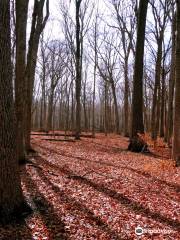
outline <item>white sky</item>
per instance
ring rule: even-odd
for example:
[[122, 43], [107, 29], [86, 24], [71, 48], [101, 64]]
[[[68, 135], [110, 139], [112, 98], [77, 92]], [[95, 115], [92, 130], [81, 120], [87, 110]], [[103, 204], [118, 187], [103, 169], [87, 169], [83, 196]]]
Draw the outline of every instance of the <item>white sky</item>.
[[[46, 25], [44, 33], [46, 37], [52, 36], [49, 38], [54, 39], [58, 39], [62, 33], [62, 30], [60, 22], [62, 19], [60, 7], [60, 2], [62, 2], [63, 0], [49, 0], [50, 15], [48, 21], [48, 22]], [[105, 3], [108, 0], [90, 0], [90, 3], [95, 2], [96, 6], [99, 5], [100, 12], [104, 14], [104, 13], [108, 15], [108, 9]], [[73, 14], [73, 9], [75, 9], [75, 5], [74, 0], [64, 0], [64, 3], [65, 2], [69, 3], [70, 1], [70, 7]], [[32, 9], [34, 1], [35, 0], [30, 0], [29, 5], [29, 16], [30, 18], [32, 14]], [[31, 20], [29, 17], [28, 25], [28, 34], [30, 31], [30, 24]], [[90, 8], [92, 7], [90, 6], [89, 6]], [[82, 2], [83, 4], [83, 1]]]
[[[61, 15], [60, 4], [63, 0], [53, 0], [49, 0], [50, 14], [49, 19], [45, 28], [44, 35], [45, 38], [54, 39], [61, 39], [63, 36], [63, 30], [61, 24], [62, 17]], [[110, 18], [111, 14], [111, 9], [108, 7], [110, 6], [108, 3], [109, 0], [90, 0], [91, 5], [94, 2], [99, 5], [99, 14], [102, 15], [105, 20], [105, 22], [109, 23], [113, 25], [113, 20]], [[70, 7], [71, 5], [71, 13], [75, 22], [75, 15], [74, 17], [75, 7], [75, 0], [71, 0], [71, 1]], [[153, 16], [152, 15], [151, 11], [151, 7], [149, 6], [147, 21], [152, 21]], [[29, 12], [29, 16], [33, 15], [32, 14], [32, 9], [34, 1], [35, 0], [30, 0]], [[104, 30], [103, 29], [104, 23], [101, 23], [98, 27], [100, 32]], [[29, 19], [28, 28], [27, 32], [29, 33], [30, 32], [30, 28], [31, 16]], [[65, 0], [63, 1], [67, 3], [68, 3], [70, 2], [70, 0]], [[155, 49], [156, 48], [156, 44], [154, 44]], [[131, 63], [133, 61], [132, 57], [131, 59]], [[84, 1], [85, 0], [82, 0], [82, 5]], [[113, 29], [109, 30], [107, 31], [113, 31], [111, 30]], [[91, 6], [88, 7], [91, 9]], [[168, 36], [169, 34], [165, 35]], [[147, 47], [146, 50], [147, 52]], [[147, 59], [148, 61], [148, 56]]]

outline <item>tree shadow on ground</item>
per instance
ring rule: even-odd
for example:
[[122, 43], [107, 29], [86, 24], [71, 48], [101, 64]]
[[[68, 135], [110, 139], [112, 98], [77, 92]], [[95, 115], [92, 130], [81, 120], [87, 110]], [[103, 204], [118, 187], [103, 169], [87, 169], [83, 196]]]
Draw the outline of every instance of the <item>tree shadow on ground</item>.
[[33, 202], [34, 203], [36, 207], [36, 212], [37, 210], [40, 214], [42, 218], [50, 236], [50, 239], [59, 239], [64, 240], [68, 239], [67, 236], [67, 232], [65, 232], [64, 223], [61, 221], [60, 216], [56, 215], [53, 205], [49, 202], [48, 202], [43, 194], [39, 192], [37, 185], [32, 179], [30, 174], [26, 171], [23, 177], [23, 181], [25, 184], [27, 191], [29, 192]]
[[74, 197], [72, 197], [68, 196], [65, 192], [51, 182], [45, 175], [42, 170], [38, 169], [37, 168], [37, 172], [39, 176], [42, 180], [47, 186], [51, 186], [52, 190], [57, 194], [61, 201], [61, 202], [68, 203], [69, 203], [71, 207], [70, 206], [71, 211], [75, 211], [76, 214], [78, 214], [78, 212], [82, 212], [91, 223], [92, 221], [92, 225], [94, 225], [94, 224], [104, 232], [106, 232], [112, 240], [113, 239], [119, 239], [123, 240], [125, 238], [121, 238], [118, 234], [118, 233], [111, 229], [108, 224], [104, 222], [101, 218], [97, 216], [81, 202], [76, 200]]
[[163, 156], [159, 154], [155, 153], [150, 150], [149, 152], [144, 152], [140, 153], [143, 154], [143, 155], [157, 159], [163, 158], [164, 159], [169, 159], [169, 158], [163, 155]]
[[31, 231], [27, 225], [25, 221], [21, 221], [20, 223], [15, 222], [17, 223], [8, 224], [4, 226], [0, 225], [0, 239], [3, 240], [32, 240], [32, 235]]
[[116, 154], [122, 152], [127, 152], [128, 150], [124, 148], [122, 148], [115, 146], [111, 146], [105, 145], [101, 143], [95, 142], [94, 145], [98, 145], [98, 150], [106, 153], [112, 154]]
[[31, 230], [27, 224], [26, 221], [32, 214], [33, 212], [30, 206], [26, 201], [26, 199], [24, 199], [24, 201], [19, 208], [15, 208], [14, 211], [8, 219], [5, 219], [1, 218], [0, 227], [0, 240], [25, 240], [23, 239], [31, 240], [32, 238], [32, 234]]
[[121, 204], [135, 212], [137, 214], [141, 214], [146, 217], [150, 218], [156, 221], [171, 227], [177, 230], [180, 228], [180, 223], [178, 220], [174, 220], [170, 218], [164, 216], [160, 213], [151, 211], [150, 209], [135, 201], [127, 197], [123, 194], [111, 189], [110, 189], [103, 184], [98, 184], [92, 181], [91, 180], [76, 174], [70, 170], [60, 167], [48, 162], [44, 159], [42, 157], [38, 157], [40, 160], [40, 162], [45, 164], [45, 165], [50, 167], [64, 174], [69, 178], [75, 180], [92, 188], [116, 200]]
[[163, 184], [171, 188], [178, 193], [180, 192], [180, 185], [168, 182], [164, 180], [160, 179], [145, 171], [144, 171], [127, 166], [116, 165], [116, 164], [105, 162], [100, 160], [100, 161], [93, 160], [89, 160], [89, 159], [77, 156], [72, 156], [74, 155], [67, 154], [64, 152], [55, 150], [43, 145], [39, 146], [43, 149], [50, 151], [58, 155], [66, 157], [71, 158], [78, 160], [92, 163], [96, 163], [101, 165], [105, 165], [105, 166], [117, 168], [126, 169], [130, 171], [134, 172], [145, 177], [149, 179], [150, 178], [155, 182], [153, 183], [159, 182], [157, 183]]
[[43, 138], [45, 139], [41, 139], [47, 141], [51, 141], [54, 142], [52, 141], [59, 142], [75, 142], [75, 140], [71, 139], [63, 139], [49, 138]]

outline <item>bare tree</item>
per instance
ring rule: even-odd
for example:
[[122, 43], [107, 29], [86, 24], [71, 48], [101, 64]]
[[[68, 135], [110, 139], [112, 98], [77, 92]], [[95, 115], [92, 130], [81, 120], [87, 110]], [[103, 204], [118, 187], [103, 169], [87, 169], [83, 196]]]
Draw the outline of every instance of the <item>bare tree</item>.
[[[25, 111], [25, 119], [26, 117], [25, 126], [25, 137], [26, 149], [27, 151], [31, 150], [30, 138], [31, 126], [31, 112], [32, 102], [33, 90], [35, 73], [37, 58], [38, 48], [39, 44], [40, 36], [45, 26], [49, 16], [49, 0], [39, 0], [41, 1], [35, 0], [34, 3], [33, 13], [32, 18], [31, 30], [28, 48], [27, 59], [26, 70], [25, 74], [26, 88], [25, 90], [26, 94], [26, 98], [25, 104], [26, 102]], [[46, 15], [43, 19], [43, 12], [45, 1], [46, 3]]]
[[153, 32], [154, 35], [157, 43], [157, 52], [156, 61], [155, 76], [155, 80], [153, 98], [152, 110], [151, 127], [151, 135], [153, 140], [156, 140], [159, 128], [160, 108], [160, 86], [161, 70], [162, 64], [163, 46], [163, 42], [165, 29], [167, 25], [167, 20], [169, 15], [170, 7], [170, 1], [159, 1], [159, 5], [155, 5], [155, 1], [151, 0], [150, 3], [152, 7], [152, 10], [155, 24], [155, 28]]
[[128, 101], [129, 95], [129, 89], [128, 68], [128, 63], [131, 51], [132, 51], [133, 55], [135, 55], [135, 50], [134, 46], [135, 44], [134, 40], [134, 36], [136, 24], [136, 17], [134, 13], [135, 3], [134, 1], [129, 1], [131, 2], [121, 0], [117, 1], [111, 0], [111, 2], [114, 8], [115, 12], [115, 16], [118, 27], [114, 26], [111, 27], [116, 28], [120, 31], [119, 32], [122, 45], [122, 51], [119, 49], [118, 51], [120, 55], [120, 56], [123, 60], [122, 61], [124, 73], [124, 134], [125, 136], [129, 136], [129, 99]]
[[133, 87], [132, 108], [132, 119], [131, 134], [130, 145], [129, 143], [128, 149], [132, 151], [142, 151], [145, 145], [144, 141], [140, 141], [138, 134], [139, 133], [144, 133], [143, 112], [143, 65], [144, 49], [145, 33], [146, 19], [148, 3], [148, 0], [140, 0], [138, 12], [138, 18], [137, 39], [136, 46], [135, 61], [134, 70]]
[[104, 81], [108, 81], [109, 82], [109, 86], [111, 86], [112, 94], [114, 102], [115, 114], [115, 119], [116, 133], [119, 133], [119, 119], [118, 106], [116, 90], [116, 83], [115, 72], [117, 65], [118, 54], [116, 50], [116, 48], [114, 48], [115, 36], [116, 35], [108, 36], [107, 33], [104, 33], [104, 37], [103, 42], [104, 44], [103, 49], [101, 44], [101, 50], [98, 46], [98, 62], [97, 67], [100, 74], [100, 75]]
[[55, 42], [50, 42], [49, 51], [50, 51], [49, 58], [50, 58], [48, 66], [49, 69], [48, 69], [50, 81], [49, 97], [48, 108], [47, 127], [46, 129], [47, 131], [52, 130], [53, 109], [54, 102], [54, 98], [55, 90], [59, 80], [61, 79], [63, 74], [64, 74], [64, 67], [65, 53], [63, 43], [58, 42], [54, 41]]

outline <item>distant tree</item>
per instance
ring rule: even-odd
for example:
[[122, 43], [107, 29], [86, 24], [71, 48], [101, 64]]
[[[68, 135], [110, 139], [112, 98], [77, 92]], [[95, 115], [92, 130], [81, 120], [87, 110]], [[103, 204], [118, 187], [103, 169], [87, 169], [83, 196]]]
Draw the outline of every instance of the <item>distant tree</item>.
[[124, 129], [124, 136], [129, 136], [129, 105], [129, 73], [128, 64], [131, 51], [132, 51], [133, 55], [135, 55], [134, 42], [134, 36], [136, 24], [135, 18], [136, 20], [136, 18], [135, 14], [133, 14], [135, 6], [135, 2], [131, 0], [130, 2], [126, 0], [117, 0], [119, 1], [110, 0], [114, 8], [115, 12], [115, 16], [118, 27], [114, 26], [119, 30], [121, 42], [122, 44], [122, 49], [119, 53], [122, 60], [122, 61], [124, 76], [124, 125], [123, 123]]
[[47, 109], [46, 98], [46, 91], [47, 79], [49, 74], [48, 73], [48, 68], [47, 68], [49, 57], [49, 51], [47, 51], [47, 49], [48, 43], [44, 41], [44, 37], [42, 33], [40, 43], [40, 53], [39, 57], [40, 73], [39, 77], [41, 84], [41, 95], [40, 112], [40, 130], [42, 131], [46, 129], [46, 113]]
[[148, 0], [140, 0], [138, 12], [138, 17], [137, 38], [136, 47], [135, 58], [134, 75], [133, 82], [133, 86], [132, 107], [132, 119], [131, 134], [130, 143], [128, 149], [132, 151], [137, 151], [137, 152], [141, 151], [144, 147], [145, 143], [139, 139], [138, 133], [144, 133], [143, 112], [143, 66], [144, 48], [145, 34], [146, 18], [147, 14]]
[[156, 6], [155, 4], [155, 0], [151, 0], [150, 3], [152, 7], [152, 11], [155, 24], [155, 28], [153, 31], [154, 36], [157, 44], [157, 50], [155, 72], [155, 80], [153, 98], [152, 108], [151, 129], [151, 136], [153, 140], [156, 140], [157, 138], [159, 128], [160, 110], [160, 103], [161, 99], [160, 88], [160, 82], [162, 75], [162, 70], [161, 72], [162, 67], [163, 47], [163, 45], [164, 35], [167, 24], [170, 8], [170, 1], [165, 1], [163, 4], [163, 1], [159, 1], [159, 2]]
[[49, 47], [48, 46], [50, 52], [49, 55], [49, 60], [48, 69], [50, 81], [49, 97], [48, 102], [48, 111], [47, 122], [47, 126], [46, 130], [48, 131], [52, 130], [53, 124], [52, 125], [53, 115], [53, 110], [54, 100], [55, 90], [57, 86], [58, 82], [62, 77], [62, 76], [64, 73], [65, 65], [64, 67], [65, 52], [63, 47], [63, 43], [54, 41], [55, 42], [51, 41], [53, 42], [50, 42]]
[[97, 10], [94, 26], [94, 30], [93, 34], [94, 40], [94, 64], [93, 81], [93, 101], [92, 105], [93, 103], [92, 116], [92, 136], [95, 137], [95, 101], [96, 85], [96, 77], [97, 61], [97, 32], [98, 20], [97, 22], [98, 16], [98, 12]]
[[119, 118], [118, 106], [117, 95], [116, 87], [117, 83], [117, 79], [115, 78], [116, 72], [115, 73], [117, 63], [118, 55], [115, 45], [115, 39], [114, 35], [111, 34], [110, 36], [105, 32], [104, 31], [103, 43], [104, 47], [101, 49], [98, 47], [97, 51], [98, 55], [97, 70], [98, 68], [99, 74], [103, 80], [109, 82], [103, 86], [108, 86], [108, 84], [111, 88], [114, 103], [115, 121], [115, 126], [116, 132], [118, 135], [119, 131], [119, 125], [120, 127]]
[[173, 137], [173, 158], [176, 162], [176, 166], [180, 166], [180, 1], [178, 0], [176, 2], [177, 11], [176, 16], [176, 50], [175, 55], [176, 53], [175, 60], [175, 90], [174, 109], [174, 118]]
[[21, 186], [21, 184], [18, 166], [17, 151], [16, 133], [14, 104], [13, 101], [12, 75], [11, 52], [10, 25], [10, 1], [4, 0], [0, 2], [0, 170], [1, 168], [0, 175], [0, 221], [6, 221], [10, 220], [10, 216], [15, 210], [18, 211], [22, 206], [24, 201]]

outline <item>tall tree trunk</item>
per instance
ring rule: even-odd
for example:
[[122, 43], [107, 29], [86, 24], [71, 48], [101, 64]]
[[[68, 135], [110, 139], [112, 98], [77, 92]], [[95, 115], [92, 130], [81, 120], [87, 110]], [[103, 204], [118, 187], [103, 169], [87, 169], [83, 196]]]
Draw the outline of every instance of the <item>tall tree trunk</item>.
[[0, 125], [1, 123], [0, 132], [0, 192], [0, 221], [3, 222], [10, 220], [10, 215], [16, 210], [20, 209], [24, 201], [21, 186], [20, 176], [18, 167], [17, 150], [15, 119], [15, 115], [13, 99], [12, 76], [11, 51], [10, 21], [10, 1], [4, 0], [0, 2]]
[[163, 35], [161, 35], [161, 36], [158, 40], [158, 44], [157, 57], [156, 62], [155, 77], [155, 81], [153, 97], [152, 113], [151, 118], [151, 136], [153, 140], [155, 140], [157, 139], [158, 131], [157, 125], [157, 121], [159, 121], [159, 116], [157, 116], [159, 104], [159, 99], [160, 85], [161, 69], [162, 51]]
[[171, 66], [170, 73], [169, 84], [168, 101], [168, 105], [167, 122], [166, 135], [165, 139], [168, 143], [170, 146], [170, 140], [172, 135], [173, 127], [173, 103], [174, 93], [175, 75], [175, 41], [176, 23], [176, 16], [174, 15], [172, 24], [172, 28], [171, 32], [172, 36], [172, 42], [171, 59]]
[[86, 86], [87, 76], [87, 72], [85, 69], [84, 87], [83, 90], [83, 102], [84, 116], [84, 128], [86, 132], [88, 129], [88, 119], [86, 105], [87, 105], [86, 102]]
[[29, 0], [16, 0], [16, 56], [15, 77], [15, 105], [16, 109], [17, 129], [17, 144], [18, 158], [20, 163], [21, 163], [25, 161], [25, 148], [24, 129], [24, 102], [25, 94], [24, 96], [25, 83], [25, 79], [26, 55], [26, 30], [27, 22], [28, 4]]
[[43, 131], [43, 121], [44, 123], [43, 114], [43, 99], [41, 96], [40, 103], [40, 131]]
[[94, 32], [94, 60], [95, 60], [94, 64], [93, 81], [93, 104], [92, 102], [93, 106], [91, 107], [93, 107], [92, 112], [92, 136], [95, 137], [95, 100], [96, 84], [96, 76], [97, 60], [97, 15], [96, 18]]
[[30, 35], [28, 51], [27, 57], [26, 74], [25, 72], [26, 84], [26, 93], [25, 120], [25, 138], [26, 150], [29, 151], [31, 150], [30, 138], [31, 128], [31, 117], [32, 113], [31, 111], [32, 105], [32, 100], [34, 83], [35, 73], [37, 58], [38, 49], [40, 36], [46, 24], [47, 20], [49, 16], [49, 0], [46, 0], [46, 15], [43, 19], [43, 10], [45, 2], [45, 0], [35, 0], [34, 2], [34, 6], [32, 18], [31, 32]]
[[71, 103], [71, 131], [74, 132], [74, 84], [73, 75], [72, 77], [72, 81], [71, 96], [71, 100], [72, 98]]
[[176, 50], [175, 69], [175, 92], [174, 111], [174, 117], [173, 136], [173, 158], [176, 162], [176, 166], [180, 166], [180, 1], [176, 1], [177, 10], [176, 23], [176, 33], [177, 31], [176, 38]]
[[115, 121], [116, 133], [119, 134], [119, 120], [118, 107], [116, 93], [115, 85], [114, 84], [114, 80], [111, 78], [110, 80], [111, 86], [113, 97], [114, 102], [115, 114]]
[[132, 117], [131, 136], [130, 143], [128, 149], [132, 151], [141, 151], [144, 147], [144, 142], [141, 143], [139, 140], [138, 133], [144, 133], [143, 112], [143, 65], [144, 49], [145, 33], [146, 19], [148, 3], [148, 0], [140, 0], [138, 14], [138, 23], [137, 34], [136, 49], [135, 62], [134, 71], [133, 86], [132, 107]]
[[92, 108], [92, 136], [95, 137], [95, 99], [96, 85], [96, 55], [95, 53], [95, 57], [94, 72], [93, 87], [93, 93]]
[[129, 105], [128, 100], [129, 92], [129, 88], [128, 73], [128, 62], [125, 58], [124, 71], [125, 84], [124, 95], [124, 136], [127, 137], [129, 136]]
[[164, 137], [164, 124], [165, 126], [164, 122], [164, 118], [165, 104], [165, 69], [164, 69], [165, 67], [163, 63], [162, 76], [162, 82], [161, 97], [161, 108], [160, 123], [160, 137]]
[[107, 86], [107, 81], [105, 81], [105, 86], [104, 84], [105, 89], [104, 102], [104, 128], [105, 136], [107, 136], [108, 128], [107, 112], [107, 108], [108, 104], [107, 102], [109, 102], [107, 100], [108, 96], [107, 91], [108, 93]]
[[145, 99], [144, 108], [144, 119], [145, 131], [148, 132], [149, 130], [149, 126], [148, 111], [148, 100], [147, 89], [147, 85], [146, 83], [147, 79], [147, 75], [145, 72], [145, 77], [144, 92]]
[[76, 0], [76, 55], [75, 53], [76, 57], [76, 128], [75, 139], [79, 140], [80, 139], [81, 125], [81, 103], [80, 99], [81, 95], [81, 51], [80, 44], [81, 46], [80, 39], [80, 22], [79, 18], [80, 6], [82, 0]]
[[43, 60], [42, 78], [41, 81], [42, 81], [41, 85], [42, 85], [41, 89], [42, 93], [41, 102], [41, 113], [40, 124], [40, 128], [41, 132], [43, 130], [45, 130], [46, 126], [45, 128], [46, 120], [46, 99], [45, 86], [46, 76], [46, 72], [45, 67], [46, 69], [45, 63], [43, 58]]
[[51, 131], [52, 129], [52, 123], [53, 109], [53, 104], [54, 100], [53, 102], [54, 96], [54, 90], [55, 89], [51, 88], [50, 93], [48, 105], [48, 112], [47, 123], [47, 127], [46, 131]]

